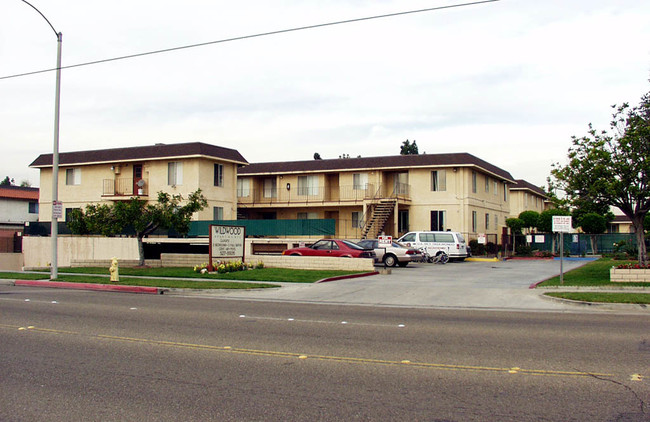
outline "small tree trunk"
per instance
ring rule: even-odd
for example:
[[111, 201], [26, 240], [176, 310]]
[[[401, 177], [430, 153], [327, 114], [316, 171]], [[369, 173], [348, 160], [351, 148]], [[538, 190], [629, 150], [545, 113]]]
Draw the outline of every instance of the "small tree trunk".
[[636, 215], [632, 220], [635, 231], [637, 244], [638, 254], [638, 261], [639, 265], [644, 266], [648, 264], [647, 252], [645, 242], [645, 235], [644, 231], [643, 222], [645, 215]]
[[138, 242], [139, 262], [139, 266], [144, 267], [145, 265], [145, 260], [143, 243], [143, 239], [142, 235], [137, 237]]
[[597, 253], [597, 246], [596, 235], [592, 235], [590, 236], [592, 253], [594, 255], [598, 254]]

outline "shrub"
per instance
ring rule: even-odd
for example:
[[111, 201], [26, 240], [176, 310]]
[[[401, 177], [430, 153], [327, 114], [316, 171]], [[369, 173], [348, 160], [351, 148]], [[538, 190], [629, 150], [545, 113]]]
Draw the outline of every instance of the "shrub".
[[516, 255], [521, 256], [531, 256], [532, 252], [532, 248], [530, 246], [526, 245], [520, 245], [516, 247]]
[[487, 253], [490, 254], [494, 255], [495, 254], [498, 252], [498, 247], [495, 243], [491, 242], [488, 242], [485, 249], [486, 249]]
[[471, 249], [472, 255], [484, 255], [486, 254], [486, 250], [485, 245], [481, 244], [478, 243], [478, 240], [474, 239], [469, 242], [469, 245]]

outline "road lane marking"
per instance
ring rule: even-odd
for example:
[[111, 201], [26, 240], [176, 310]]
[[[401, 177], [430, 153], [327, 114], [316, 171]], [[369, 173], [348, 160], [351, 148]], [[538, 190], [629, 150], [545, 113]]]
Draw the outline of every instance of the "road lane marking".
[[253, 316], [244, 314], [240, 314], [238, 318], [245, 318], [257, 320], [276, 321], [281, 321], [298, 322], [307, 323], [330, 324], [350, 325], [361, 326], [390, 327], [406, 328], [406, 325], [402, 323], [398, 324], [388, 324], [384, 323], [380, 324], [367, 323], [355, 322], [351, 322], [346, 320], [340, 321], [312, 320], [308, 319], [297, 319], [293, 317], [284, 318], [280, 317], [273, 317]]
[[24, 327], [0, 324], [0, 328], [16, 329], [21, 331], [80, 336], [102, 339], [182, 348], [198, 350], [208, 350], [259, 356], [274, 357], [297, 358], [301, 360], [314, 359], [318, 360], [364, 364], [375, 364], [397, 366], [405, 366], [432, 369], [447, 370], [526, 374], [533, 375], [575, 377], [614, 377], [614, 374], [599, 373], [578, 371], [569, 371], [528, 369], [517, 367], [510, 367], [506, 368], [475, 365], [461, 365], [424, 362], [416, 362], [409, 360], [388, 360], [328, 355], [310, 354], [242, 348], [227, 346], [218, 346], [141, 338], [99, 334], [94, 334], [30, 326]]

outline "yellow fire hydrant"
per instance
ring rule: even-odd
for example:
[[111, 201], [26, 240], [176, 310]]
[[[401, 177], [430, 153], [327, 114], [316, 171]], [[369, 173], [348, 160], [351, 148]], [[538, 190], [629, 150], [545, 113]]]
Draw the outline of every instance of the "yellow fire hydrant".
[[114, 256], [111, 261], [111, 265], [109, 269], [110, 275], [110, 281], [114, 282], [118, 282], [119, 280], [119, 274], [118, 259]]

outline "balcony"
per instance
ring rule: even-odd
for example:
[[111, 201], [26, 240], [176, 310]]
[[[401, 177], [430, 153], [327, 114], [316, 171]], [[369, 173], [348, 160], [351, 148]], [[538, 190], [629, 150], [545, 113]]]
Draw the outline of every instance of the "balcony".
[[349, 204], [361, 204], [365, 201], [369, 201], [390, 198], [409, 200], [410, 185], [398, 184], [398, 186], [387, 186], [367, 184], [362, 186], [358, 185], [319, 187], [299, 187], [288, 189], [238, 189], [237, 196], [238, 204], [243, 205], [306, 204], [326, 203]]
[[148, 196], [148, 179], [141, 179], [141, 186], [134, 182], [134, 179], [130, 178], [120, 178], [116, 179], [103, 179], [103, 189], [102, 196], [109, 197], [123, 197], [144, 196]]

